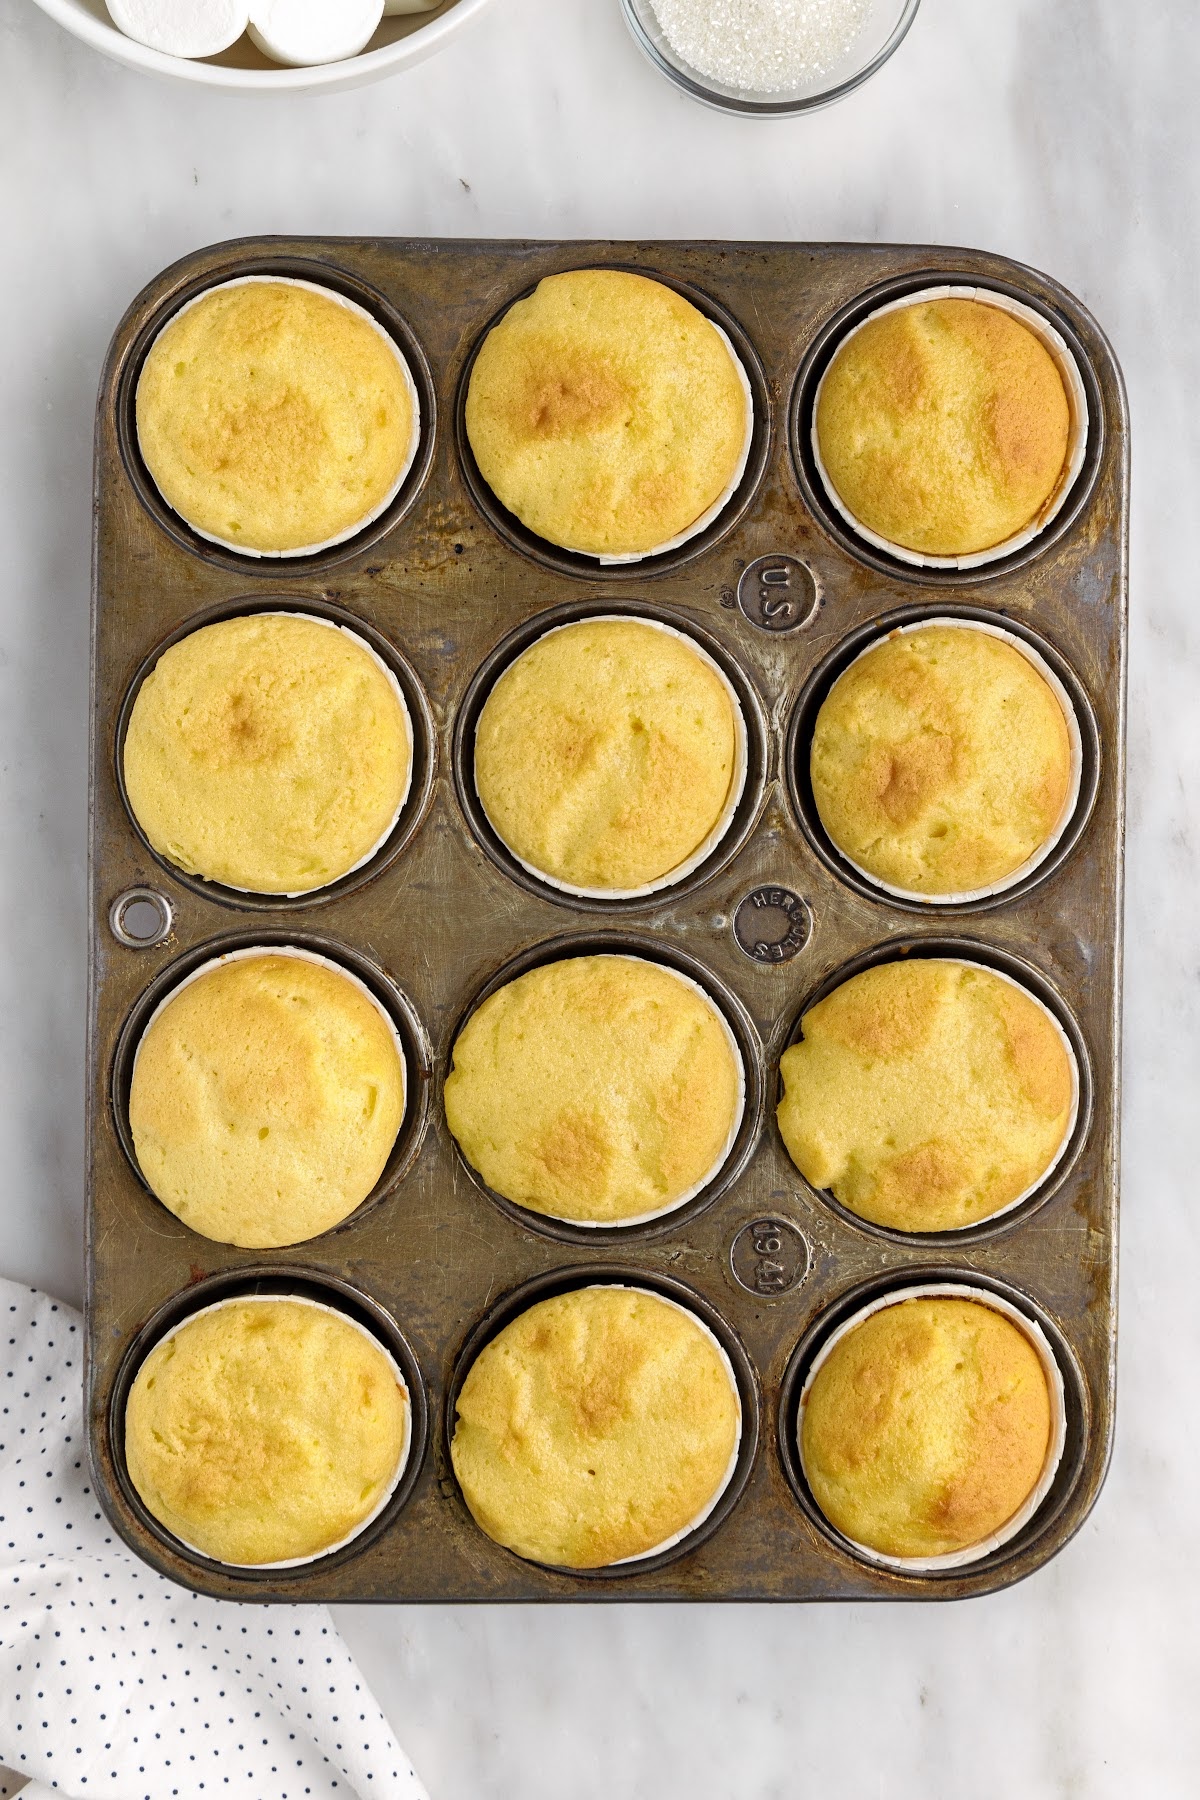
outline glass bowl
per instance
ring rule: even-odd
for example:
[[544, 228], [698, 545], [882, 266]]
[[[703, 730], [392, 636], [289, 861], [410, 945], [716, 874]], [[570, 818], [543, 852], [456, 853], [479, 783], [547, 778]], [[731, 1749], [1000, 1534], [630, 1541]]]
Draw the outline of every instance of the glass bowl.
[[658, 19], [653, 0], [621, 0], [622, 10], [633, 38], [653, 65], [684, 93], [717, 109], [747, 116], [770, 118], [788, 117], [825, 107], [853, 91], [880, 69], [902, 42], [916, 15], [921, 0], [871, 0], [865, 23], [847, 56], [826, 74], [808, 85], [773, 92], [736, 88], [698, 72], [675, 53]]

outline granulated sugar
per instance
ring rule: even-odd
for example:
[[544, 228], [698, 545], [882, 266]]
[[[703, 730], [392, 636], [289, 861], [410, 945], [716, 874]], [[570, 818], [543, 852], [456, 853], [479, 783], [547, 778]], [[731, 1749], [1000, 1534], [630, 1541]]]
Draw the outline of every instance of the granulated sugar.
[[834, 72], [852, 49], [871, 13], [873, 0], [651, 0], [660, 25], [675, 54], [703, 76], [740, 90], [774, 94], [808, 86]]

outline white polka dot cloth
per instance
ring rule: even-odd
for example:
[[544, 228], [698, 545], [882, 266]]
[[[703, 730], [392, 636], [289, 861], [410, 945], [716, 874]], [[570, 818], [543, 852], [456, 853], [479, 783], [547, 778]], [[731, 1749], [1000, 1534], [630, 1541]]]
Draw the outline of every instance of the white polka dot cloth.
[[324, 1607], [234, 1604], [195, 1596], [144, 1566], [110, 1529], [91, 1491], [82, 1425], [82, 1322], [78, 1314], [31, 1289], [0, 1279], [0, 1765], [0, 1797], [50, 1790], [81, 1800], [395, 1800], [426, 1800], [421, 1786]]

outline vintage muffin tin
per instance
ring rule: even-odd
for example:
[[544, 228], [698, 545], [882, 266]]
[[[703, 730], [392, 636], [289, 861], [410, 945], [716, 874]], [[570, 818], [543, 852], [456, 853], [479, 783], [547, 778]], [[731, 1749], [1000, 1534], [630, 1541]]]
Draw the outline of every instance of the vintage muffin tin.
[[[120, 1533], [149, 1563], [195, 1590], [241, 1599], [461, 1600], [951, 1598], [1003, 1588], [1041, 1565], [1077, 1531], [1101, 1488], [1111, 1444], [1114, 1392], [1128, 430], [1121, 374], [1101, 332], [1078, 302], [1049, 279], [993, 255], [925, 247], [584, 242], [570, 244], [261, 239], [216, 246], [178, 263], [147, 287], [119, 326], [101, 379], [96, 436], [89, 1073], [89, 1434], [97, 1491]], [[125, 1108], [135, 1034], [171, 982], [225, 948], [292, 943], [342, 959], [393, 1012], [410, 1060], [409, 1112], [388, 1169], [364, 1207], [329, 1235], [281, 1252], [243, 1252], [196, 1237], [152, 1198], [133, 1165]], [[133, 692], [164, 647], [203, 621], [281, 606], [346, 621], [385, 656], [409, 699], [417, 740], [413, 792], [391, 838], [371, 864], [319, 894], [292, 901], [239, 894], [182, 875], [156, 860], [124, 806], [117, 753]], [[1069, 1151], [1040, 1191], [991, 1224], [920, 1240], [861, 1223], [806, 1185], [786, 1156], [774, 1120], [779, 1058], [808, 1002], [839, 976], [885, 956], [943, 951], [1016, 973], [1058, 1014], [1080, 1058], [1082, 1103]], [[611, 1573], [580, 1574], [528, 1565], [483, 1537], [465, 1510], [448, 1461], [452, 1401], [471, 1354], [520, 1307], [540, 1295], [600, 1279], [643, 1283], [695, 1306], [729, 1349], [746, 1422], [737, 1474], [710, 1520], [675, 1550]], [[539, 1219], [483, 1190], [449, 1139], [439, 1098], [456, 1027], [498, 977], [555, 955], [610, 946], [661, 959], [696, 976], [723, 1006], [748, 1059], [748, 1119], [720, 1180], [692, 1203], [641, 1228], [594, 1230]], [[749, 372], [758, 415], [747, 473], [723, 518], [675, 554], [605, 569], [534, 540], [484, 488], [462, 432], [464, 381], [483, 333], [508, 304], [553, 271], [609, 263], [677, 284], [727, 330]], [[392, 507], [359, 537], [320, 557], [261, 562], [206, 544], [163, 506], [138, 459], [131, 406], [139, 362], [166, 316], [206, 285], [251, 272], [323, 281], [364, 305], [397, 335], [420, 389], [425, 428], [415, 467]], [[414, 1394], [414, 1448], [402, 1485], [382, 1517], [344, 1551], [295, 1571], [229, 1571], [183, 1552], [141, 1509], [123, 1467], [121, 1422], [127, 1385], [150, 1343], [187, 1312], [237, 1290], [309, 1292], [343, 1306], [383, 1336]], [[996, 621], [1036, 641], [1077, 700], [1086, 748], [1083, 792], [1074, 823], [1050, 859], [1022, 886], [974, 906], [934, 907], [887, 898], [843, 864], [820, 830], [805, 780], [805, 735], [827, 683], [871, 634], [895, 623], [951, 614]], [[810, 398], [841, 331], [886, 298], [944, 281], [989, 285], [1045, 311], [1079, 357], [1092, 421], [1083, 473], [1047, 533], [1014, 557], [969, 573], [915, 570], [858, 541], [825, 500], [807, 448]], [[727, 669], [745, 703], [750, 747], [746, 794], [726, 840], [680, 888], [617, 904], [574, 898], [538, 884], [490, 834], [471, 784], [471, 730], [490, 675], [547, 623], [628, 609], [694, 633]], [[828, 1332], [873, 1293], [930, 1278], [972, 1282], [1013, 1298], [1053, 1344], [1067, 1385], [1067, 1448], [1050, 1496], [1030, 1525], [992, 1557], [953, 1572], [914, 1575], [869, 1565], [829, 1529], [807, 1494], [792, 1436], [806, 1365]]]

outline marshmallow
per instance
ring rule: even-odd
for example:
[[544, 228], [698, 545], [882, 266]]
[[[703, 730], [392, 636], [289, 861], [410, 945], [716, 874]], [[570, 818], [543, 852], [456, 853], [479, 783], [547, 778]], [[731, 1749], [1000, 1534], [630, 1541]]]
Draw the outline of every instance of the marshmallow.
[[309, 66], [351, 58], [366, 46], [379, 24], [383, 10], [383, 0], [249, 0], [249, 33], [256, 46], [273, 61], [292, 66]]
[[248, 19], [248, 0], [106, 0], [107, 9], [114, 23], [122, 33], [146, 46], [167, 54], [192, 58], [212, 56], [228, 48], [246, 31]]

